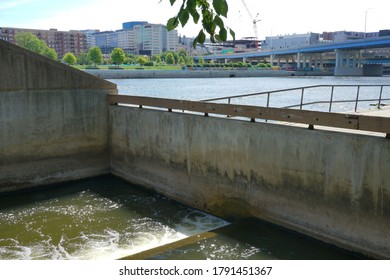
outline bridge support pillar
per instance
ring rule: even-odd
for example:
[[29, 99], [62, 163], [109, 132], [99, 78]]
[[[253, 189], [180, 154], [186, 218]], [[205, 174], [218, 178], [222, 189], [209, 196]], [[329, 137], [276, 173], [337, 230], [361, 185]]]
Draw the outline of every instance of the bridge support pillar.
[[298, 52], [297, 55], [297, 69], [298, 71], [301, 67], [301, 53]]
[[363, 68], [361, 63], [360, 52], [361, 51], [355, 50], [341, 50], [337, 49], [336, 52], [336, 64], [334, 72], [335, 77], [336, 76], [363, 76]]

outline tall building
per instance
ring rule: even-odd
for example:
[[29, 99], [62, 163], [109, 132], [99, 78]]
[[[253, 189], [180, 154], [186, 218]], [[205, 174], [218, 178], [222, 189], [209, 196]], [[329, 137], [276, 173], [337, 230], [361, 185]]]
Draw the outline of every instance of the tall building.
[[55, 29], [46, 30], [32, 29], [14, 28], [6, 27], [0, 27], [0, 39], [8, 41], [15, 44], [16, 43], [15, 38], [16, 34], [23, 32], [29, 32], [36, 35], [40, 39], [44, 41], [49, 47], [54, 49], [57, 53], [60, 59], [65, 53], [70, 52], [76, 55], [83, 52], [87, 52], [87, 41], [86, 36], [83, 32], [71, 30], [72, 31], [59, 31]]
[[116, 32], [112, 31], [103, 31], [105, 32], [100, 32], [92, 34], [92, 46], [98, 46], [101, 50], [103, 54], [107, 54], [111, 53], [113, 49], [118, 47], [118, 35]]
[[81, 32], [83, 32], [86, 36], [86, 47], [88, 51], [91, 47], [93, 42], [92, 43], [93, 38], [93, 34], [100, 32], [99, 31], [99, 30], [90, 29], [88, 30], [81, 30]]
[[176, 30], [171, 31], [167, 31], [166, 26], [159, 24], [152, 24], [140, 21], [141, 22], [131, 22], [123, 23], [123, 30], [100, 32], [93, 34], [94, 39], [92, 41], [94, 45], [100, 47], [103, 54], [109, 54], [116, 47], [120, 47], [127, 53], [146, 55], [150, 55], [159, 54], [167, 50], [177, 51], [179, 42], [178, 34]]

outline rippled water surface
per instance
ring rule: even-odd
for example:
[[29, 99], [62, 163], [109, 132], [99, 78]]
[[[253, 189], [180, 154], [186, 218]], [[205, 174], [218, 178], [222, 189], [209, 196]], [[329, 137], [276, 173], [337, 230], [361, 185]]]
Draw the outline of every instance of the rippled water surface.
[[208, 231], [216, 229], [217, 235], [206, 239], [165, 251], [164, 253], [147, 257], [154, 259], [352, 259], [356, 257], [350, 254], [285, 230], [254, 220], [248, 223], [230, 224], [226, 221], [208, 214], [183, 205], [112, 176], [107, 176], [43, 188], [37, 190], [10, 195], [0, 196], [0, 259], [61, 259], [117, 259], [169, 243], [176, 242], [180, 244], [181, 240]]
[[226, 225], [226, 221], [184, 206], [159, 195], [151, 193], [113, 177], [100, 177], [96, 179], [48, 188], [36, 191], [9, 196], [0, 197], [1, 210], [0, 215], [0, 259], [114, 259], [183, 238], [204, 231]]

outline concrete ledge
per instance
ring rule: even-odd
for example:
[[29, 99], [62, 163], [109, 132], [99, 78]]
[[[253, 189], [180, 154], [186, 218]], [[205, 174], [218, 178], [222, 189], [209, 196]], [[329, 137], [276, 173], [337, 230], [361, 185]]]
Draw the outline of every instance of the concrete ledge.
[[37, 89], [104, 89], [116, 89], [116, 85], [104, 80], [56, 61], [37, 54], [13, 44], [0, 40], [0, 90]]
[[167, 78], [223, 78], [246, 77], [275, 77], [290, 76], [294, 73], [281, 70], [280, 71], [266, 70], [95, 70], [87, 69], [86, 72], [101, 78], [108, 79], [129, 79], [136, 78], [134, 79]]
[[379, 258], [390, 258], [390, 167], [390, 142], [384, 138], [327, 131], [309, 130], [302, 128], [263, 123], [254, 123], [185, 114], [164, 112], [128, 107], [110, 106], [110, 133], [112, 173], [132, 182], [144, 185], [185, 204], [225, 217], [243, 217], [252, 216], [275, 223], [341, 247]]

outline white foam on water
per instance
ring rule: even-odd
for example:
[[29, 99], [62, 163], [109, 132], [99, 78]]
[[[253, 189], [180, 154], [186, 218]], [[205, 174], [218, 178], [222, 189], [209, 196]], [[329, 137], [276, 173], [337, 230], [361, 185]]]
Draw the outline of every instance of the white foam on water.
[[[8, 210], [0, 213], [0, 223], [12, 227], [20, 228], [21, 233], [9, 238], [0, 235], [0, 259], [54, 259], [58, 260], [69, 259], [115, 259], [130, 255], [182, 239], [192, 235], [217, 228], [228, 224], [226, 221], [199, 211], [186, 208], [179, 210], [170, 210], [155, 208], [153, 203], [157, 202], [157, 197], [135, 198], [138, 204], [148, 207], [149, 214], [145, 216], [130, 211], [119, 202], [98, 195], [89, 191], [82, 191], [75, 197], [70, 196], [62, 200], [54, 199], [37, 203], [21, 209]], [[76, 201], [81, 198], [85, 200], [81, 203]], [[170, 217], [170, 211], [175, 211]], [[75, 231], [76, 228], [81, 230], [79, 232]]]

